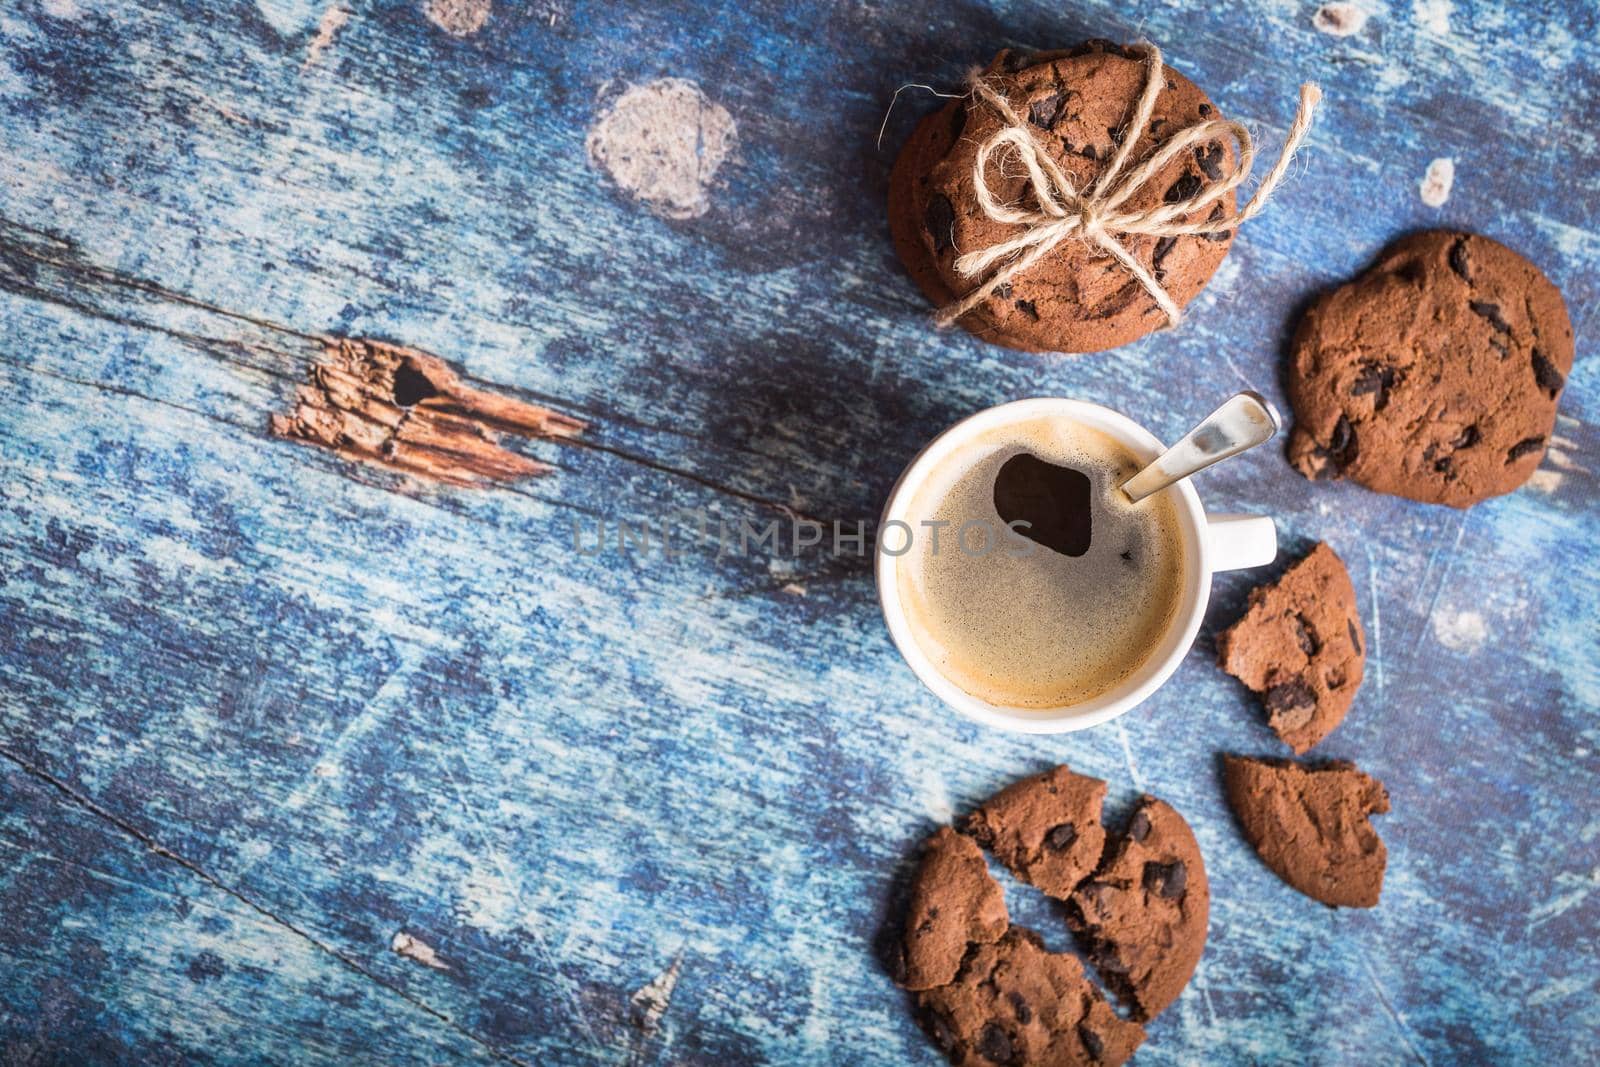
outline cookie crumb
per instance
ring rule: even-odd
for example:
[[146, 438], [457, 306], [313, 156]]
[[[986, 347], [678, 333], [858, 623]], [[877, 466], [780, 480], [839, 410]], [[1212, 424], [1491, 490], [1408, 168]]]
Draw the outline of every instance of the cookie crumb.
[[1333, 36], [1341, 37], [1354, 35], [1363, 28], [1368, 17], [1367, 12], [1355, 4], [1344, 2], [1326, 3], [1316, 11], [1312, 20], [1313, 27], [1320, 32]]
[[1425, 204], [1432, 207], [1442, 207], [1448, 200], [1452, 190], [1455, 173], [1454, 159], [1446, 157], [1432, 159], [1419, 186], [1420, 197]]
[[436, 970], [447, 971], [451, 968], [440, 958], [432, 947], [407, 933], [401, 931], [395, 933], [390, 946], [394, 952]]

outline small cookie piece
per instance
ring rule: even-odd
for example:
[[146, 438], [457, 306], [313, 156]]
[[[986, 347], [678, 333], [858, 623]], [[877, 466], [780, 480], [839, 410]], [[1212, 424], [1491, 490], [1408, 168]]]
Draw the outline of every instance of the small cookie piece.
[[944, 826], [927, 839], [911, 891], [902, 944], [904, 969], [899, 983], [909, 990], [921, 990], [945, 984], [954, 979], [971, 944], [995, 942], [1008, 929], [1009, 919], [1001, 888], [991, 875], [981, 851], [970, 839]]
[[917, 994], [923, 1026], [954, 1063], [963, 1067], [993, 1067], [997, 1065], [1047, 1065], [1065, 1067], [1123, 1064], [1146, 1036], [1140, 1025], [1120, 1018], [1087, 976], [1075, 956], [1046, 952], [1036, 934], [1015, 926], [998, 942], [976, 946], [953, 983]]
[[1020, 879], [1063, 901], [1069, 898], [1074, 888], [1092, 871], [1101, 858], [1105, 835], [1100, 821], [1102, 804], [1107, 789], [1106, 782], [1073, 773], [1065, 765], [1017, 782], [998, 793], [961, 821], [960, 828], [993, 854]]
[[[1123, 129], [1145, 86], [1147, 67], [1142, 53], [1105, 41], [1090, 41], [1069, 51], [1041, 53], [1000, 52], [981, 76], [1027, 122], [1029, 131], [1078, 189], [1088, 189], [1130, 134], [1139, 138], [1123, 174], [1181, 129], [1219, 116], [1203, 91], [1169, 67], [1148, 126], [1135, 132]], [[923, 120], [900, 153], [890, 177], [889, 218], [895, 249], [928, 300], [941, 307], [970, 292], [980, 279], [963, 276], [954, 266], [957, 256], [1012, 240], [1020, 231], [1016, 225], [993, 221], [979, 206], [974, 175], [979, 145], [1004, 126], [1002, 116], [974, 94], [957, 99]], [[1030, 351], [1092, 352], [1123, 345], [1167, 324], [1167, 319], [1147, 290], [1109, 255], [1090, 243], [1067, 239], [1025, 273], [998, 287], [959, 323], [984, 340]], [[1128, 252], [1151, 271], [1180, 308], [1199, 294], [1229, 251], [1232, 230], [1208, 234], [1172, 236], [1117, 235]], [[1225, 139], [1203, 143], [1179, 155], [1121, 205], [1120, 210], [1141, 211], [1186, 198], [1230, 173], [1237, 161], [1233, 144]], [[1034, 195], [1021, 166], [1000, 167], [996, 161], [986, 175], [990, 190], [1000, 202], [1031, 202]], [[1232, 191], [1184, 221], [1226, 217], [1235, 207]]]
[[1184, 819], [1168, 804], [1144, 795], [1125, 830], [1095, 874], [1072, 895], [1068, 922], [1089, 947], [1088, 955], [1100, 976], [1141, 1022], [1151, 1020], [1180, 995], [1196, 967], [1207, 938], [1209, 911], [1209, 884], [1198, 845]]
[[1296, 420], [1288, 445], [1289, 461], [1311, 479], [1347, 477], [1373, 490], [1461, 508], [1520, 487], [1539, 465], [1554, 424], [1558, 399], [1574, 361], [1574, 334], [1560, 291], [1527, 259], [1487, 237], [1434, 230], [1400, 239], [1362, 276], [1321, 298], [1302, 319], [1294, 340], [1288, 391]]
[[1251, 590], [1247, 614], [1217, 637], [1219, 665], [1262, 697], [1272, 729], [1298, 756], [1315, 746], [1343, 721], [1363, 678], [1366, 640], [1356, 607], [1354, 588], [1341, 558], [1325, 543], [1318, 543], [1308, 555], [1293, 565], [1277, 582]]
[[1227, 797], [1248, 841], [1268, 867], [1297, 891], [1334, 907], [1374, 907], [1379, 900], [1386, 863], [1386, 848], [1368, 819], [1371, 814], [1389, 812], [1388, 796], [1382, 784], [1344, 760], [1315, 765], [1225, 755], [1224, 776]]

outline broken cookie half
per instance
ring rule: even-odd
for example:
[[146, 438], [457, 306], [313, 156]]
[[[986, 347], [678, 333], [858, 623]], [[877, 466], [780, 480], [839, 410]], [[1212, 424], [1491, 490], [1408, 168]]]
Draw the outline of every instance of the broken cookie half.
[[1356, 605], [1355, 592], [1344, 563], [1326, 543], [1318, 543], [1310, 553], [1292, 566], [1277, 582], [1252, 589], [1246, 614], [1217, 638], [1220, 667], [1260, 695], [1267, 712], [1269, 725], [1297, 756], [1317, 745], [1344, 720], [1363, 678], [1366, 642]]
[[1297, 891], [1334, 907], [1374, 907], [1379, 901], [1386, 864], [1386, 848], [1370, 821], [1370, 815], [1389, 812], [1389, 796], [1381, 783], [1344, 760], [1315, 765], [1224, 755], [1224, 778], [1227, 797], [1248, 841], [1268, 867]]
[[[1106, 783], [1059, 767], [1008, 786], [959, 822], [960, 835], [945, 827], [929, 838], [913, 886], [906, 918], [900, 984], [916, 992], [923, 1026], [956, 1064], [1120, 1064], [1144, 1038], [1142, 1026], [1177, 998], [1193, 973], [1206, 941], [1209, 907], [1207, 876], [1197, 843], [1181, 815], [1161, 801], [1145, 796], [1121, 834], [1107, 832], [1101, 818]], [[980, 844], [1021, 880], [1068, 904], [1068, 925], [1100, 979], [1126, 1006], [1133, 1020], [1120, 1018], [1075, 955], [1045, 951], [1035, 933], [1008, 923], [999, 884], [989, 875]]]

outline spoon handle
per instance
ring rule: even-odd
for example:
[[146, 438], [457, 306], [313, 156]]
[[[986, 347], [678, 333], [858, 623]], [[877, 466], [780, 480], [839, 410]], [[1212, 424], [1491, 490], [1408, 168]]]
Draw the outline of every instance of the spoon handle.
[[1269, 440], [1279, 430], [1279, 419], [1266, 399], [1254, 391], [1243, 391], [1231, 397], [1175, 444], [1120, 486], [1130, 501], [1137, 502], [1166, 487], [1216, 463]]

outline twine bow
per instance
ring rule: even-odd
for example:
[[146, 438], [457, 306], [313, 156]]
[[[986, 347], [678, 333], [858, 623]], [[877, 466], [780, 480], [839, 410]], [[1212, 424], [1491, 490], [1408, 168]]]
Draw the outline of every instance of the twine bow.
[[[1246, 205], [1232, 214], [1193, 223], [1180, 220], [1219, 201], [1248, 177], [1257, 151], [1248, 131], [1235, 121], [1219, 118], [1197, 123], [1175, 134], [1125, 176], [1117, 180], [1147, 125], [1165, 81], [1160, 50], [1147, 42], [1134, 46], [1146, 55], [1147, 79], [1122, 143], [1103, 172], [1080, 192], [1007, 101], [984, 81], [974, 79], [973, 93], [999, 113], [1006, 125], [980, 145], [972, 172], [976, 198], [985, 215], [996, 222], [1026, 227], [1018, 236], [956, 258], [955, 267], [963, 277], [984, 279], [963, 298], [939, 311], [935, 322], [946, 328], [978, 305], [996, 288], [1023, 274], [1069, 237], [1089, 242], [1115, 258], [1153, 297], [1174, 327], [1182, 312], [1157, 279], [1114, 235], [1176, 236], [1219, 232], [1236, 227], [1259, 213], [1286, 172], [1293, 155], [1309, 131], [1322, 92], [1314, 83], [1301, 84], [1296, 116], [1278, 158]], [[1232, 137], [1239, 148], [1238, 163], [1226, 177], [1208, 181], [1190, 196], [1142, 210], [1124, 210], [1124, 203], [1183, 151], [1221, 136]], [[1010, 148], [1024, 167], [1037, 207], [1023, 207], [1002, 202], [991, 193], [985, 176], [992, 158]], [[1004, 260], [1011, 260], [990, 275], [986, 273]]]

